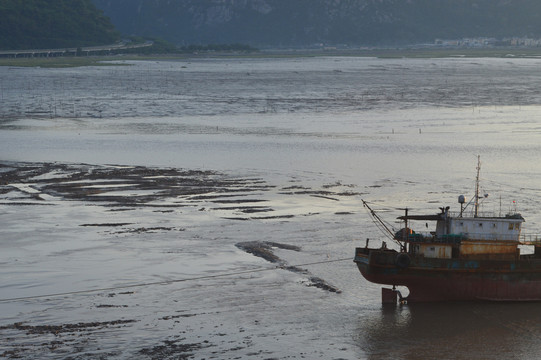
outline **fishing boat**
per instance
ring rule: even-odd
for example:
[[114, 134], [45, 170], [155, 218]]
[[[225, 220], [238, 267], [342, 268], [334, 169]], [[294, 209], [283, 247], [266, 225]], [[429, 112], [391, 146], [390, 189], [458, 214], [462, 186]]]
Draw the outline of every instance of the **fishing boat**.
[[[541, 243], [537, 238], [525, 240], [525, 236], [521, 236], [521, 228], [525, 220], [516, 210], [504, 215], [487, 214], [479, 212], [479, 202], [487, 196], [480, 197], [479, 192], [479, 176], [481, 165], [479, 157], [478, 159], [475, 195], [467, 204], [463, 195], [459, 196], [460, 211], [451, 212], [449, 207], [441, 207], [437, 213], [426, 215], [413, 215], [405, 208], [405, 214], [398, 218], [404, 226], [395, 233], [363, 199], [363, 204], [380, 227], [385, 230], [398, 245], [399, 249], [390, 249], [384, 241], [380, 247], [371, 248], [367, 238], [365, 247], [356, 248], [354, 261], [365, 278], [370, 282], [393, 286], [382, 290], [382, 303], [413, 302], [457, 301], [541, 301]], [[421, 222], [421, 227], [428, 227], [429, 222], [435, 224], [432, 231], [424, 232], [415, 232], [414, 227], [416, 222]], [[396, 286], [406, 286], [410, 293], [404, 298]], [[528, 253], [520, 251], [526, 247], [530, 249]], [[473, 202], [473, 209], [467, 210]]]

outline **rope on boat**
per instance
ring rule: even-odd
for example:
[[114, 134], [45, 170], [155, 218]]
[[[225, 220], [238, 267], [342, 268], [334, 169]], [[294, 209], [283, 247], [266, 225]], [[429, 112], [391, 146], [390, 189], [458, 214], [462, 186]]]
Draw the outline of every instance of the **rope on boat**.
[[[281, 265], [276, 267], [254, 269], [250, 270], [227, 273], [201, 276], [181, 279], [176, 279], [161, 281], [144, 283], [123, 285], [108, 287], [75, 291], [28, 296], [21, 297], [0, 299], [0, 303], [5, 302], [12, 302], [52, 297], [56, 297], [94, 293], [92, 292], [112, 291], [133, 288], [144, 287], [158, 285], [167, 285], [176, 283], [225, 277], [268, 271], [278, 270], [287, 268]], [[336, 259], [293, 265], [292, 266], [297, 267], [322, 264], [345, 261], [352, 261], [351, 257], [348, 258]]]
[[398, 245], [402, 247], [402, 244], [398, 241], [396, 240], [394, 235], [395, 231], [391, 230], [392, 226], [384, 222], [368, 204], [365, 200], [361, 199], [362, 202], [364, 206], [367, 210], [370, 215], [372, 220], [378, 229], [387, 237], [391, 240], [396, 242]]

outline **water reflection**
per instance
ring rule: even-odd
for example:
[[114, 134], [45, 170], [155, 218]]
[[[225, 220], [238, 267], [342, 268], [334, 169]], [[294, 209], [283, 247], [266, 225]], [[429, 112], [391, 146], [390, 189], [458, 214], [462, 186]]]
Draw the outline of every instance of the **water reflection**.
[[538, 358], [541, 341], [541, 304], [537, 303], [520, 304], [508, 303], [466, 303], [452, 304], [416, 304], [394, 307], [386, 307], [365, 313], [359, 318], [355, 339], [363, 358], [374, 359], [479, 359], [500, 358], [515, 359]]

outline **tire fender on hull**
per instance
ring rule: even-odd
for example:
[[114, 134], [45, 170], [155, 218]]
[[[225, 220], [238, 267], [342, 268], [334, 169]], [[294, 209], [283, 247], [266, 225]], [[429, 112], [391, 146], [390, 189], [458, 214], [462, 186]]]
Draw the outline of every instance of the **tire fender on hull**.
[[396, 266], [403, 269], [408, 267], [410, 264], [411, 260], [408, 254], [404, 253], [399, 253], [396, 258], [395, 261]]

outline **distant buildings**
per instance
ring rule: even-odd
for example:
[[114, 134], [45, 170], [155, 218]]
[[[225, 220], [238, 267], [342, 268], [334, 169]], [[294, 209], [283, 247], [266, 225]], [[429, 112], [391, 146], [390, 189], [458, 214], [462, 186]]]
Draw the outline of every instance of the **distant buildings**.
[[521, 38], [510, 38], [508, 39], [503, 39], [509, 42], [509, 45], [514, 46], [536, 47], [537, 47], [541, 46], [541, 39]]
[[541, 39], [535, 39], [523, 37], [510, 37], [501, 39], [482, 37], [478, 37], [476, 38], [465, 38], [457, 40], [452, 40], [436, 39], [433, 45], [444, 47], [486, 47], [503, 46], [526, 47], [541, 47]]

